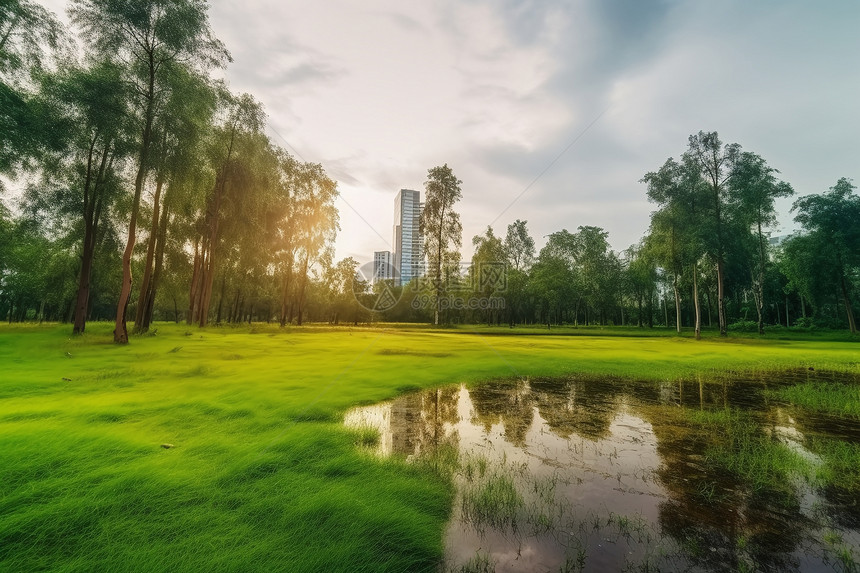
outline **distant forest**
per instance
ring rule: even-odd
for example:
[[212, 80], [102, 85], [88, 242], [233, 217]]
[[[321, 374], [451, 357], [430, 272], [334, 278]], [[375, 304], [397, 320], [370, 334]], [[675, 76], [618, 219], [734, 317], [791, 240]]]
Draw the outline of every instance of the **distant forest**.
[[855, 315], [860, 287], [860, 199], [851, 180], [834, 174], [833, 188], [796, 199], [792, 211], [800, 232], [772, 240], [776, 199], [795, 192], [763, 158], [735, 144], [724, 144], [714, 131], [691, 135], [684, 150], [641, 178], [654, 209], [646, 237], [621, 253], [610, 249], [607, 232], [593, 225], [552, 233], [538, 253], [525, 221], [517, 220], [498, 235], [492, 228], [473, 238], [474, 256], [464, 264], [460, 259], [461, 229], [455, 209], [461, 184], [447, 166], [428, 169], [427, 203], [422, 220], [428, 276], [402, 287], [387, 281], [371, 281], [354, 259], [333, 260], [338, 221], [337, 186], [320, 165], [299, 161], [265, 135], [266, 114], [252, 95], [234, 93], [212, 73], [231, 61], [226, 47], [212, 35], [203, 1], [153, 2], [71, 1], [69, 14], [75, 35], [52, 14], [32, 0], [5, 0], [0, 9], [0, 182], [24, 189], [14, 202], [0, 194], [0, 318], [10, 322], [67, 321], [73, 333], [83, 333], [89, 320], [113, 320], [115, 342], [128, 343], [128, 326], [142, 334], [158, 319], [200, 325], [263, 321], [300, 325], [304, 322], [365, 323], [369, 321], [562, 325], [620, 325], [701, 329], [757, 331], [821, 328], [857, 330]]

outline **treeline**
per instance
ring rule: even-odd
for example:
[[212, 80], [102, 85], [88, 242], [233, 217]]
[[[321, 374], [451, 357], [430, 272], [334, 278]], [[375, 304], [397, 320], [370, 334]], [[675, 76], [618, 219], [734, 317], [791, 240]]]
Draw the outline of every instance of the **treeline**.
[[[714, 327], [724, 336], [729, 329], [765, 332], [765, 326], [847, 328], [857, 333], [855, 315], [860, 287], [860, 200], [850, 179], [842, 178], [826, 192], [796, 199], [792, 211], [802, 230], [789, 237], [770, 238], [769, 231], [776, 223], [775, 199], [792, 196], [794, 191], [763, 158], [734, 144], [723, 144], [715, 132], [690, 135], [687, 151], [644, 176], [648, 199], [656, 206], [647, 235], [637, 244], [619, 253], [610, 248], [607, 231], [590, 225], [552, 233], [538, 254], [524, 220], [509, 225], [503, 238], [490, 229], [473, 239], [475, 254], [462, 273], [453, 266], [444, 277], [443, 314], [447, 322], [485, 322], [490, 324], [617, 325], [692, 327], [697, 338], [703, 326]], [[378, 282], [363, 300], [367, 307], [389, 299], [398, 303], [375, 314], [388, 321], [429, 321], [440, 301], [424, 304], [440, 290], [425, 283], [399, 288]], [[497, 275], [500, 262], [506, 270], [501, 280]]]
[[77, 46], [55, 16], [31, 0], [9, 0], [0, 6], [0, 126], [0, 175], [27, 183], [15, 215], [0, 202], [0, 316], [10, 321], [35, 320], [71, 321], [75, 333], [83, 333], [88, 319], [115, 320], [114, 341], [128, 342], [127, 320], [133, 320], [135, 332], [146, 332], [154, 319], [182, 319], [195, 324], [260, 319], [302, 322], [310, 290], [311, 269], [316, 265], [329, 269], [338, 222], [336, 185], [318, 164], [299, 162], [265, 135], [266, 117], [261, 105], [248, 94], [234, 94], [211, 74], [231, 60], [228, 51], [211, 33], [203, 0], [150, 0], [138, 2], [72, 0], [68, 15], [83, 45]]
[[6, 0], [0, 6], [0, 180], [26, 186], [14, 212], [0, 199], [0, 318], [12, 321], [49, 320], [71, 322], [75, 333], [84, 332], [87, 320], [114, 320], [116, 342], [128, 342], [127, 321], [133, 321], [135, 332], [146, 332], [155, 319], [201, 325], [261, 321], [281, 323], [399, 321], [446, 323], [624, 325], [704, 328], [764, 331], [767, 325], [857, 329], [855, 319], [860, 281], [860, 200], [850, 179], [839, 179], [829, 191], [795, 200], [793, 214], [802, 231], [779, 242], [769, 237], [776, 220], [775, 200], [795, 192], [763, 158], [704, 131], [690, 137], [687, 149], [641, 179], [655, 208], [646, 237], [621, 253], [611, 250], [606, 230], [590, 225], [552, 233], [539, 253], [524, 221], [513, 222], [501, 237], [491, 228], [473, 239], [474, 256], [461, 265], [461, 226], [454, 206], [461, 197], [461, 183], [447, 165], [428, 170], [422, 219], [427, 276], [403, 287], [373, 279], [351, 258], [333, 261], [333, 244], [338, 228], [337, 187], [320, 165], [297, 160], [265, 135], [266, 113], [250, 94], [235, 94], [213, 75], [231, 60], [225, 47], [210, 32], [204, 0], [71, 0], [70, 15], [80, 47], [53, 15], [31, 0]]

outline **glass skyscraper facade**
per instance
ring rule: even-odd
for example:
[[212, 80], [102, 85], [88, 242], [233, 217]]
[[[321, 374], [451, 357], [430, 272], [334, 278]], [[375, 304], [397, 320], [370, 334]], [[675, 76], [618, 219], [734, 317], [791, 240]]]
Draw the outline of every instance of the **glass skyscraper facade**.
[[420, 192], [413, 190], [401, 189], [395, 198], [394, 239], [393, 265], [400, 277], [394, 277], [398, 284], [404, 285], [423, 274], [423, 238], [420, 232], [420, 217], [423, 206], [420, 201]]

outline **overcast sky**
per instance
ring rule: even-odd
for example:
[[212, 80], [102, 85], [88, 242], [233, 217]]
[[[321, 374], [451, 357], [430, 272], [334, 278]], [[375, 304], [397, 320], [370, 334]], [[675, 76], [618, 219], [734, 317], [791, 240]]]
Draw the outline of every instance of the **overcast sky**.
[[[685, 150], [689, 134], [717, 130], [724, 142], [735, 142], [763, 156], [801, 194], [825, 191], [841, 177], [860, 179], [860, 6], [856, 0], [803, 1], [525, 0], [364, 1], [212, 0], [209, 14], [214, 32], [226, 44], [234, 59], [226, 74], [233, 91], [247, 91], [266, 105], [272, 139], [307, 161], [318, 162], [339, 182], [341, 223], [336, 255], [366, 262], [375, 250], [390, 249], [395, 194], [401, 187], [422, 190], [428, 168], [447, 163], [462, 181], [463, 198], [458, 207], [463, 225], [464, 256], [471, 254], [471, 238], [492, 224], [498, 235], [516, 218], [525, 219], [540, 247], [548, 233], [590, 224], [607, 229], [613, 247], [620, 250], [638, 241], [647, 229], [652, 208], [646, 200], [642, 176]], [[788, 199], [781, 203], [780, 227], [792, 228]], [[63, 13], [65, 0], [43, 1], [51, 9]]]

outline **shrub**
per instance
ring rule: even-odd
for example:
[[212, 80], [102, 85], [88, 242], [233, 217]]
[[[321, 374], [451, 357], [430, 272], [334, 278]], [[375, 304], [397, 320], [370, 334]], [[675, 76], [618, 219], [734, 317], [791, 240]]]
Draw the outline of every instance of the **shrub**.
[[746, 320], [741, 320], [732, 324], [728, 328], [733, 331], [740, 332], [758, 332], [758, 326], [757, 322]]

